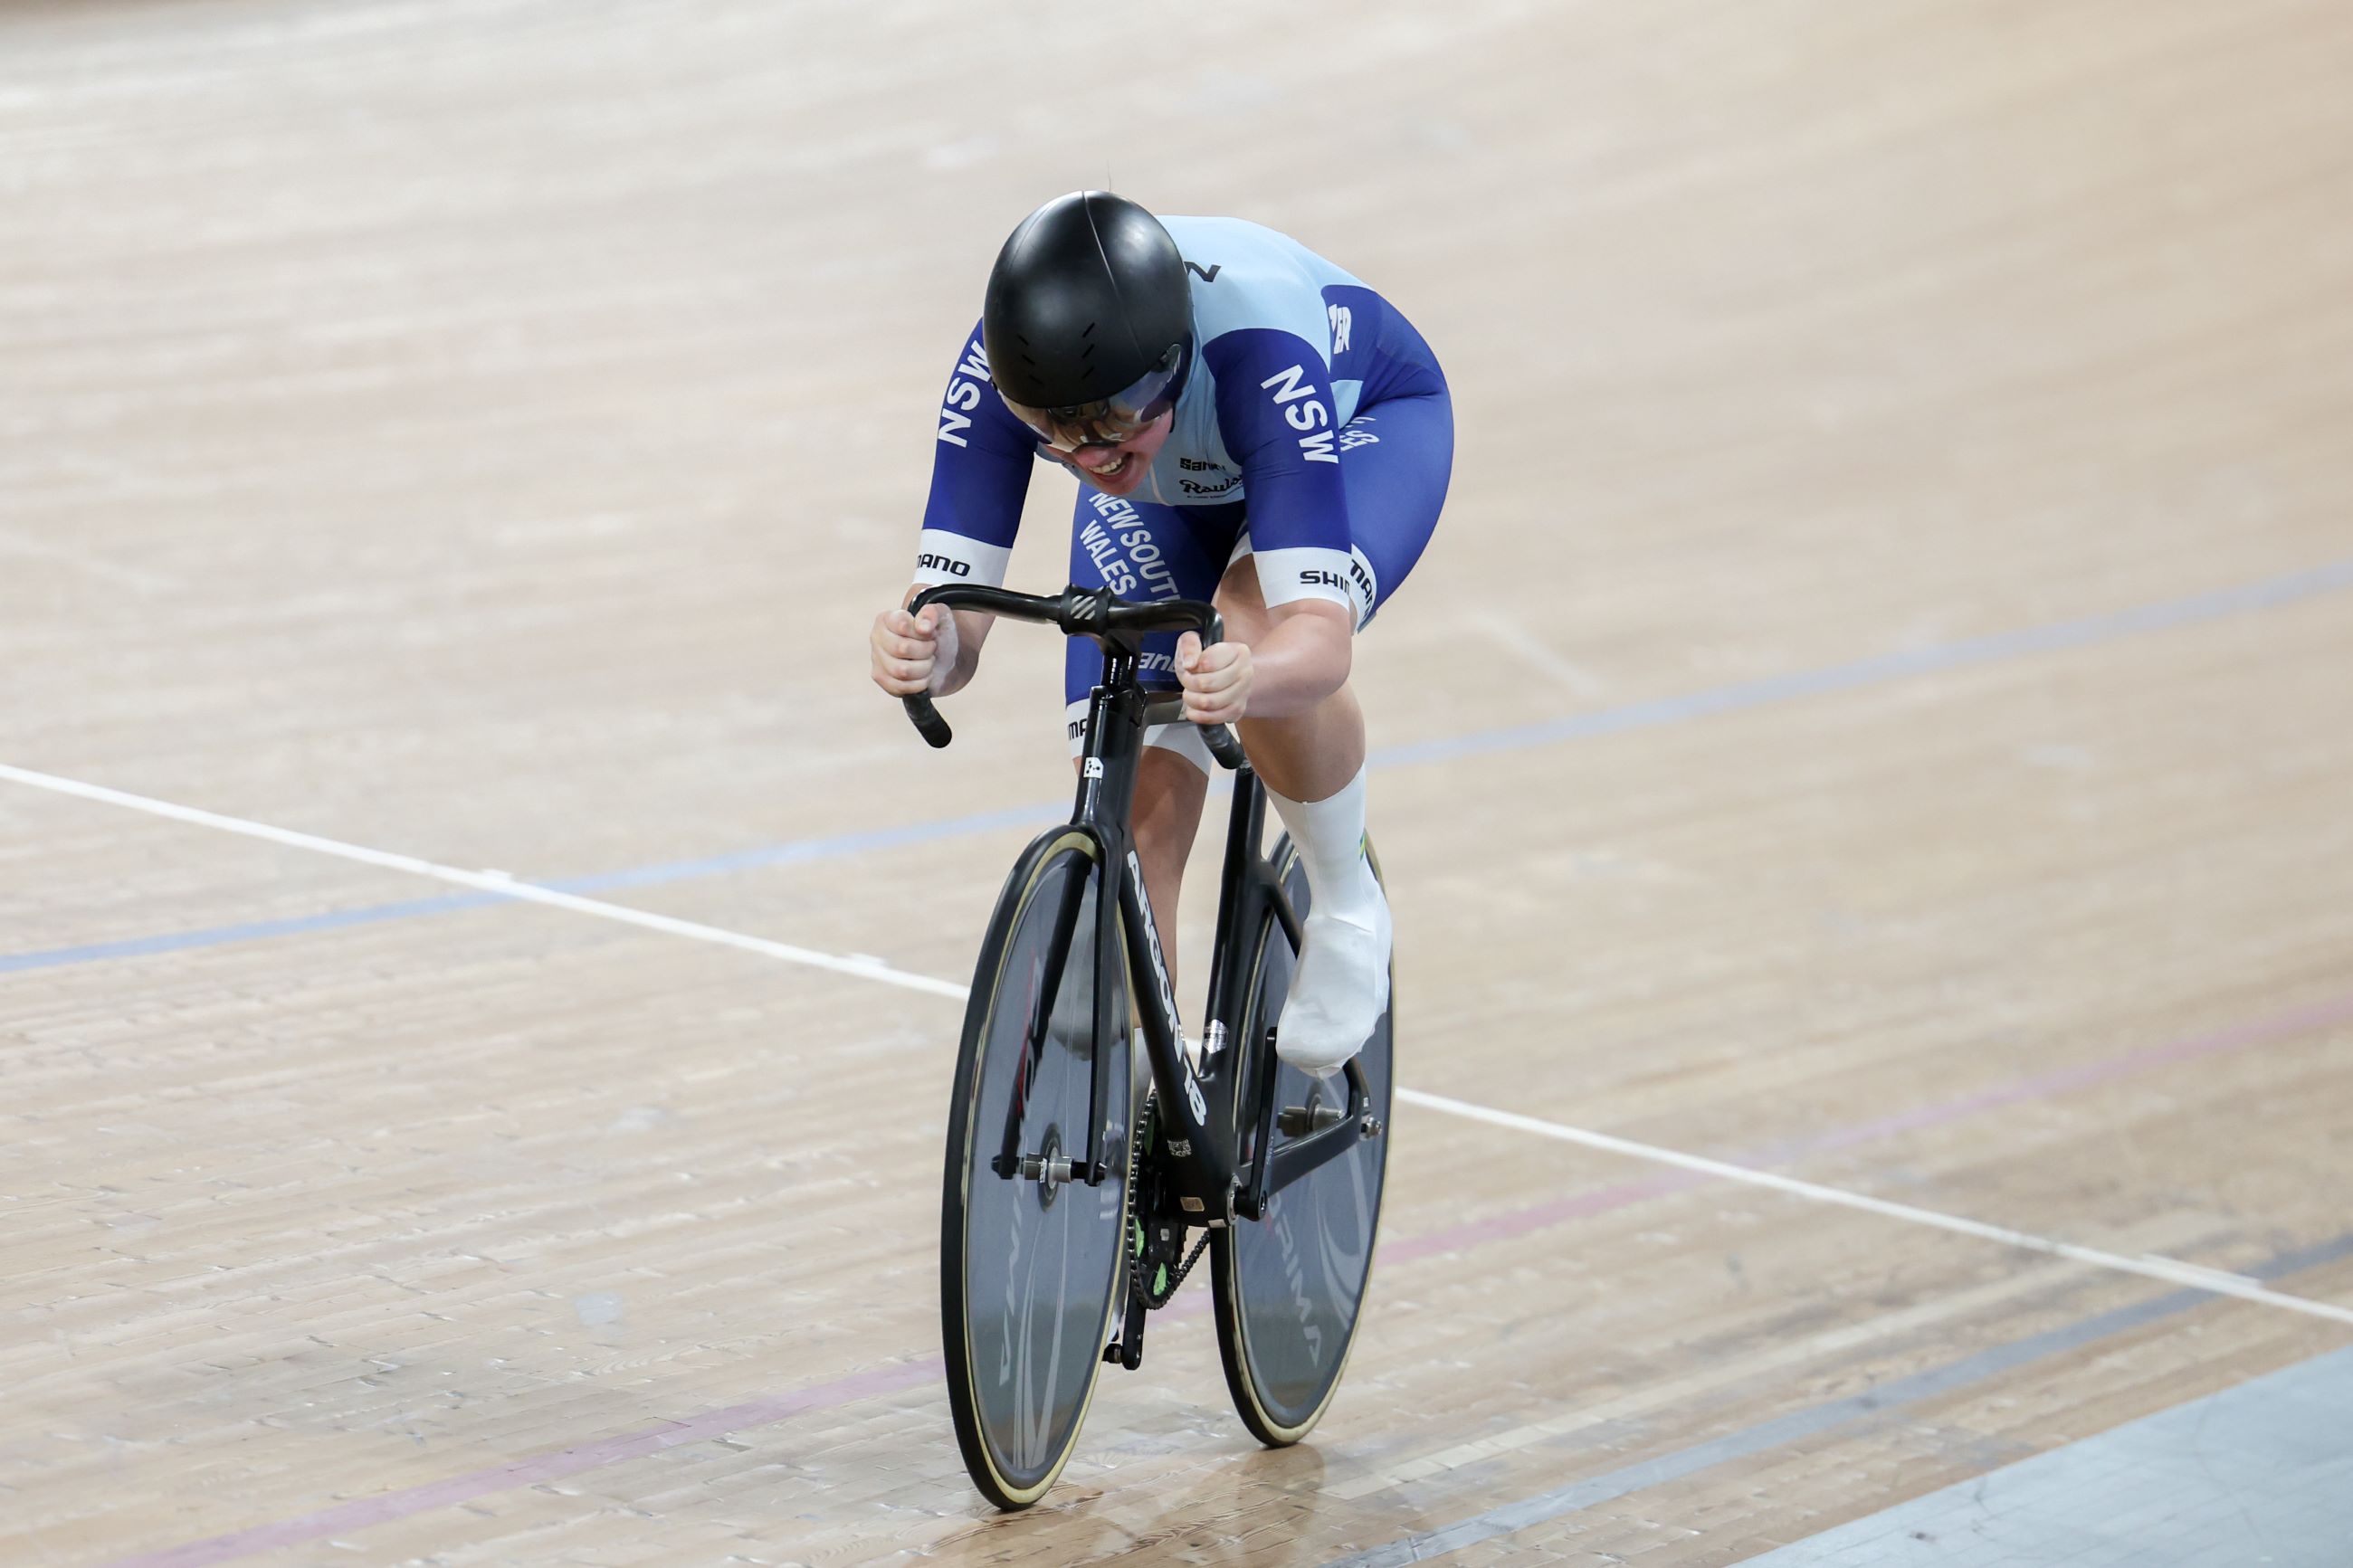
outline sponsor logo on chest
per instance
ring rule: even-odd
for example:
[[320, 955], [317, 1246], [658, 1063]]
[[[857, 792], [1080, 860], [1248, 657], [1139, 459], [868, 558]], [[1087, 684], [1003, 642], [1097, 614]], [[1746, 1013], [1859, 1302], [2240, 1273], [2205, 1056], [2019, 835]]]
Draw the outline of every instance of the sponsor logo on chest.
[[1182, 474], [1177, 482], [1180, 493], [1189, 497], [1212, 497], [1227, 494], [1241, 484], [1241, 475], [1230, 465], [1206, 459], [1180, 457], [1176, 462]]

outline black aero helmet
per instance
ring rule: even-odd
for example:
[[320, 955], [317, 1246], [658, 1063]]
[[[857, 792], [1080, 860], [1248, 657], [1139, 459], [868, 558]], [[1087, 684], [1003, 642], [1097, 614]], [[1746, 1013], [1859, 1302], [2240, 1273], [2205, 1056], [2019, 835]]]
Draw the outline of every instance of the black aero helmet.
[[1179, 388], [1189, 348], [1191, 311], [1186, 263], [1166, 228], [1145, 207], [1106, 192], [1079, 192], [1060, 196], [1035, 210], [1012, 231], [992, 268], [984, 300], [983, 336], [992, 378], [1008, 407], [1051, 443], [1066, 447], [1122, 441], [1165, 411]]

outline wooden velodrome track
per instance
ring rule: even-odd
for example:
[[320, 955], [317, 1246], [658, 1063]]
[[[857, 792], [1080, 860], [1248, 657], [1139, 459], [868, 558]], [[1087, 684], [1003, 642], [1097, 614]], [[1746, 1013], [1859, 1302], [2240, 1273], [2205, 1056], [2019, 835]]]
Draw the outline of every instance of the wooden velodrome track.
[[[1075, 1563], [1145, 1549], [1166, 1562], [1726, 1562], [2353, 1342], [2353, 13], [2327, 4], [1360, 5], [1084, 16], [1049, 6], [201, 2], [12, 6], [0, 38], [0, 1560], [12, 1564]], [[1506, 1128], [1425, 1099], [1398, 1108], [1383, 1254], [1349, 1381], [1310, 1447], [1260, 1452], [1228, 1410], [1206, 1312], [1164, 1316], [1140, 1374], [1109, 1373], [1071, 1471], [1039, 1510], [997, 1519], [965, 1484], [940, 1388], [934, 1280], [939, 1145], [960, 984], [1005, 866], [1068, 795], [1052, 639], [1001, 634], [949, 752], [930, 754], [864, 679], [864, 625], [904, 584], [938, 390], [1002, 233], [1044, 195], [1107, 180], [1164, 211], [1233, 211], [1290, 230], [1399, 300], [1445, 357], [1462, 423], [1455, 489], [1436, 546], [1359, 653], [1377, 752], [1373, 817], [1398, 902], [1401, 1081], [1532, 1121]], [[1059, 584], [1068, 482], [1045, 475], [1012, 579]], [[567, 910], [500, 897], [485, 868], [603, 902]], [[1660, 1163], [1665, 1151], [1736, 1162], [1796, 1191]]]

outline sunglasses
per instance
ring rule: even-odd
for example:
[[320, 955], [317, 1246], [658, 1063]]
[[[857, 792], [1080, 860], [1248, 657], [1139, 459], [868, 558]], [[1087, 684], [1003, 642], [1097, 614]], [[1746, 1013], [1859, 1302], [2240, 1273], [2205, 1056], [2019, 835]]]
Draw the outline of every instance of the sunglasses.
[[1071, 453], [1086, 447], [1113, 447], [1128, 441], [1165, 413], [1174, 401], [1177, 374], [1183, 365], [1185, 344], [1181, 342], [1172, 344], [1156, 364], [1127, 387], [1109, 396], [1082, 404], [1050, 408], [1031, 407], [999, 395], [1008, 409], [1052, 448]]

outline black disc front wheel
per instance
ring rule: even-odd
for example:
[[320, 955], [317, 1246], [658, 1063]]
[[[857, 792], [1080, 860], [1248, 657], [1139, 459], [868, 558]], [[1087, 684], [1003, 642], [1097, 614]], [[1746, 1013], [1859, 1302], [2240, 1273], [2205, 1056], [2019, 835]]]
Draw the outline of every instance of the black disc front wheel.
[[[1271, 1195], [1265, 1215], [1213, 1233], [1215, 1301], [1221, 1360], [1236, 1409], [1253, 1436], [1271, 1447], [1297, 1443], [1319, 1421], [1339, 1385], [1364, 1300], [1383, 1191], [1391, 1098], [1394, 994], [1356, 1059], [1366, 1085], [1366, 1112], [1383, 1130]], [[1262, 1068], [1268, 1026], [1279, 1019], [1297, 958], [1281, 925], [1271, 923], [1259, 937], [1239, 1082], [1252, 1083]], [[1320, 1080], [1278, 1061], [1273, 1088], [1276, 1107], [1312, 1111], [1324, 1105], [1345, 1110], [1345, 1079]], [[1302, 921], [1309, 906], [1304, 874], [1286, 837], [1277, 847], [1273, 859], [1289, 900]], [[1280, 1149], [1290, 1136], [1278, 1130], [1273, 1143]]]
[[[1033, 842], [1008, 882], [984, 943], [964, 1027], [949, 1118], [941, 1237], [943, 1329], [952, 1415], [965, 1463], [977, 1489], [1000, 1509], [1024, 1508], [1044, 1493], [1068, 1461], [1097, 1379], [1123, 1281], [1123, 1243], [1135, 1081], [1123, 960], [1098, 973], [1095, 915], [1104, 881], [1096, 842], [1085, 833], [1059, 829]], [[1101, 1182], [1085, 1181], [1092, 1075], [1099, 1052], [1104, 1075]], [[1108, 989], [1112, 1026], [1096, 1038], [1097, 988]]]

